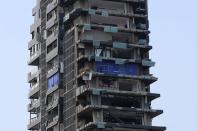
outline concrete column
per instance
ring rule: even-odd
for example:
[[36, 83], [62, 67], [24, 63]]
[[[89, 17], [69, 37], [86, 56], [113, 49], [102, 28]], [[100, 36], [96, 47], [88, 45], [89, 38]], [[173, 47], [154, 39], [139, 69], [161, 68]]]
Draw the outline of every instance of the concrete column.
[[[92, 114], [93, 116], [93, 122], [103, 122], [103, 110], [94, 110]], [[94, 105], [101, 106], [101, 96], [97, 95], [91, 95], [91, 105]]]
[[93, 111], [92, 116], [93, 114], [93, 122], [103, 122], [103, 110], [96, 110], [98, 111]]

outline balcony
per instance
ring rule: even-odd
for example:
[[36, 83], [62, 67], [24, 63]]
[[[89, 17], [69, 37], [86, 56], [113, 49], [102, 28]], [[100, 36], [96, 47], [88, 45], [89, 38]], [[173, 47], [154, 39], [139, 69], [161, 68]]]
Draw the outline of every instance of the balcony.
[[39, 84], [40, 83], [36, 83], [36, 84], [32, 86], [30, 90], [28, 95], [30, 99], [38, 99], [39, 95], [39, 89], [40, 91]]
[[59, 85], [57, 85], [51, 88], [52, 89], [47, 90], [46, 96], [48, 96], [57, 90], [59, 90], [57, 89], [62, 90], [60, 89], [59, 88]]
[[52, 120], [49, 121], [48, 119], [47, 127], [46, 128], [48, 129], [58, 124], [59, 118], [59, 116], [55, 116]]
[[31, 71], [28, 75], [28, 81], [29, 83], [34, 80], [39, 78], [40, 70], [35, 70]]
[[57, 15], [55, 14], [54, 13], [51, 19], [50, 17], [50, 20], [46, 22], [46, 29], [48, 29], [55, 25], [57, 22]]
[[28, 106], [28, 111], [31, 112], [36, 112], [36, 111], [40, 106], [40, 99], [36, 99], [38, 100], [32, 100], [30, 104]]
[[35, 52], [36, 53], [31, 54], [28, 62], [29, 65], [34, 65], [35, 66], [39, 64], [39, 57], [41, 54], [41, 49], [40, 49]]
[[53, 67], [52, 66], [49, 70], [48, 68], [47, 74], [47, 78], [51, 77], [53, 75], [58, 72], [59, 68], [59, 64], [57, 63], [58, 64], [54, 64]]
[[[130, 73], [130, 71], [125, 74], [114, 72], [115, 70], [114, 71], [104, 72], [100, 70], [94, 71], [96, 70], [86, 70], [78, 75], [77, 77], [78, 79], [81, 78], [84, 80], [92, 80], [92, 78], [99, 77], [104, 77], [119, 78], [125, 79], [140, 80], [144, 82], [146, 84], [144, 85], [149, 85], [157, 81], [158, 79], [151, 74], [144, 74], [140, 75], [140, 74], [135, 75], [137, 74], [134, 75], [132, 69]], [[112, 70], [114, 69], [112, 68], [111, 68]], [[129, 72], [129, 76], [128, 74]], [[131, 73], [133, 74], [130, 74]]]
[[46, 42], [46, 46], [50, 45], [52, 43], [56, 40], [58, 39], [58, 30], [56, 30], [58, 29], [54, 30], [52, 34], [47, 37]]
[[32, 16], [35, 16], [37, 11], [37, 6], [35, 6], [32, 10]]
[[[89, 54], [89, 56], [87, 55], [80, 55], [77, 60], [78, 61], [80, 62], [81, 61], [89, 59], [92, 60], [96, 61], [96, 63], [106, 61], [113, 61], [118, 65], [123, 65], [127, 63], [140, 64], [144, 67], [153, 67], [155, 66], [155, 62], [150, 59], [138, 59], [140, 58], [136, 59], [138, 58], [135, 59], [131, 58], [133, 59], [128, 59], [116, 58], [109, 56], [111, 57], [96, 56], [91, 56], [91, 58]], [[84, 67], [84, 69], [80, 69], [79, 73], [80, 72], [83, 72], [84, 70], [85, 69], [90, 67], [85, 66], [87, 67]]]
[[97, 86], [94, 88], [88, 88], [88, 86], [84, 86], [86, 85], [79, 87], [76, 89], [76, 95], [79, 99], [83, 97], [88, 94], [97, 95], [109, 95], [113, 96], [126, 97], [136, 97], [134, 98], [141, 97], [147, 97], [148, 99], [148, 100], [152, 101], [160, 97], [160, 94], [153, 93], [143, 92], [130, 91], [126, 91], [118, 89], [114, 90], [107, 88], [102, 88]]
[[[139, 42], [136, 42], [136, 44], [127, 42], [111, 41], [113, 40], [109, 41], [105, 41], [101, 40], [97, 41], [93, 40], [89, 40], [87, 36], [86, 38], [82, 39], [79, 39], [77, 42], [78, 45], [82, 47], [86, 46], [90, 46], [91, 44], [91, 47], [95, 47], [94, 48], [98, 46], [98, 45], [104, 47], [118, 49], [140, 49], [140, 51], [146, 52], [152, 49], [152, 46], [145, 43], [146, 44], [139, 44]], [[83, 53], [82, 55], [84, 55]]]
[[40, 115], [37, 117], [31, 118], [30, 123], [28, 125], [28, 130], [39, 130], [40, 128], [41, 116]]
[[142, 65], [148, 67], [154, 67], [155, 66], [155, 62], [154, 62], [149, 59], [145, 59], [143, 60], [142, 61]]
[[37, 18], [35, 18], [34, 22], [30, 27], [30, 33], [31, 33], [37, 29], [37, 26], [38, 28], [41, 24], [41, 19]]
[[100, 105], [88, 105], [84, 107], [82, 105], [78, 105], [80, 106], [77, 106], [77, 111], [78, 115], [81, 115], [86, 113], [86, 115], [88, 111], [89, 113], [93, 112], [95, 110], [111, 110], [109, 111], [113, 114], [116, 114], [117, 116], [126, 117], [126, 118], [128, 117], [132, 118], [131, 117], [137, 118], [137, 115], [135, 114], [138, 114], [138, 117], [140, 113], [142, 116], [141, 116], [142, 118], [144, 113], [145, 115], [147, 112], [150, 116], [152, 118], [156, 117], [162, 114], [163, 112], [162, 110], [146, 109], [140, 108], [136, 108], [120, 107], [116, 106]]
[[39, 43], [36, 39], [32, 39], [32, 40], [28, 42], [28, 49], [29, 49], [34, 45], [39, 44]]
[[58, 46], [55, 48], [50, 52], [46, 55], [46, 62], [48, 62], [58, 55]]
[[112, 61], [100, 59], [97, 58], [95, 63], [86, 64], [81, 68], [79, 68], [79, 70], [78, 74], [80, 74], [84, 72], [91, 71], [91, 70], [94, 71], [105, 74], [112, 75], [122, 75], [135, 76], [139, 75], [139, 69], [138, 65], [131, 60], [127, 62], [123, 59], [116, 59]]
[[30, 50], [32, 47], [33, 46], [37, 44], [39, 44], [39, 43], [41, 40], [41, 36], [38, 32], [35, 36], [35, 38], [28, 42], [28, 49]]
[[58, 2], [58, 0], [51, 0], [51, 3], [48, 4], [46, 10], [47, 15], [50, 11], [52, 11], [56, 6], [57, 8]]
[[[110, 26], [106, 24], [100, 24], [96, 23], [98, 24], [81, 24], [77, 25], [78, 27], [83, 29], [86, 34], [90, 35], [89, 38], [89, 40], [93, 40], [93, 39], [97, 38], [96, 40], [101, 40], [99, 39], [98, 39], [98, 35], [93, 34], [91, 33], [98, 32], [99, 29], [100, 31], [99, 30], [100, 34], [102, 29], [103, 30], [102, 33], [107, 34], [108, 32], [108, 38], [112, 35], [118, 36], [124, 33], [128, 35], [131, 35], [129, 34], [134, 33], [140, 35], [140, 34], [144, 36], [147, 36], [150, 32], [151, 31], [142, 29], [128, 28], [123, 27], [125, 28], [123, 28], [116, 25]], [[96, 38], [91, 38], [94, 37]]]
[[47, 108], [45, 109], [48, 111], [52, 109], [53, 109], [58, 106], [59, 102], [59, 97], [55, 97], [57, 98], [54, 98], [54, 100], [48, 104]]
[[41, 0], [36, 0], [36, 4], [34, 8], [32, 10], [32, 16], [35, 16], [38, 11], [39, 13], [40, 3]]

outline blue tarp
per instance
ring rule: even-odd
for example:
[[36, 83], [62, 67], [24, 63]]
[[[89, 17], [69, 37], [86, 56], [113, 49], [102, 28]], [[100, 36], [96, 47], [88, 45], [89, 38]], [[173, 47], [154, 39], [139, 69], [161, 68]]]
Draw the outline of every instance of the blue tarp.
[[115, 64], [115, 62], [113, 61], [101, 61], [103, 62], [97, 61], [96, 64], [96, 71], [101, 73], [112, 74], [116, 75], [120, 74], [127, 75], [137, 75], [137, 66], [136, 64], [128, 63], [121, 65]]
[[58, 85], [59, 83], [59, 73], [54, 74], [56, 75], [51, 76], [48, 80], [48, 89], [50, 89]]

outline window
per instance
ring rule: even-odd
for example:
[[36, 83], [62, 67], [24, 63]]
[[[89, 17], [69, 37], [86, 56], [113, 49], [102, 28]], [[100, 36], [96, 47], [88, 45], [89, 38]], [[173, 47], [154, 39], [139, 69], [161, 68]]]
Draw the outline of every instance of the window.
[[55, 36], [57, 33], [57, 24], [53, 26], [47, 30], [47, 37], [48, 37], [54, 33]]
[[50, 44], [47, 48], [47, 53], [51, 52], [51, 51], [57, 47], [57, 40], [56, 40]]
[[52, 17], [56, 17], [57, 11], [56, 7], [55, 9], [48, 13], [47, 16], [47, 21], [49, 21]]

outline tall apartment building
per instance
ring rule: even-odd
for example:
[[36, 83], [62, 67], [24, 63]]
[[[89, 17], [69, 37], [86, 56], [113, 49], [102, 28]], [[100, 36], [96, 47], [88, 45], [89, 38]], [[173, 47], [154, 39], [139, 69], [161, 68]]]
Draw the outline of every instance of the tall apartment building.
[[149, 29], [147, 0], [37, 0], [37, 3], [32, 12], [35, 20], [31, 27], [30, 32], [32, 36], [32, 40], [28, 43], [28, 48], [30, 52], [30, 57], [28, 63], [35, 70], [28, 74], [28, 81], [31, 87], [29, 93], [30, 104], [28, 106], [28, 111], [30, 114], [30, 120], [28, 126], [28, 130], [33, 131], [163, 131], [167, 128], [152, 125], [152, 119], [160, 114], [164, 111], [152, 109], [151, 102], [161, 95], [150, 92], [150, 84], [158, 80], [148, 70], [156, 64], [149, 57], [149, 51], [153, 48], [149, 44]]

